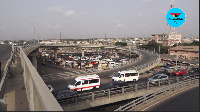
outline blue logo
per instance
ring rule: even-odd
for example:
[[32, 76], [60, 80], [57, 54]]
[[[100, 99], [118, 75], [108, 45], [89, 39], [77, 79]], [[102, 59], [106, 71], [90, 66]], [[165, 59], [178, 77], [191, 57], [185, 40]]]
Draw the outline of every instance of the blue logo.
[[173, 8], [169, 10], [166, 16], [166, 19], [169, 25], [173, 27], [178, 27], [182, 26], [185, 21], [186, 16], [184, 12], [179, 8]]

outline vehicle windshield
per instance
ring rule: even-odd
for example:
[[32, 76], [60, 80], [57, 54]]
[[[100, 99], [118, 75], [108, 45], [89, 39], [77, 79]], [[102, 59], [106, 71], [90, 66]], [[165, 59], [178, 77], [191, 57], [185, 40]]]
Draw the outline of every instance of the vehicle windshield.
[[115, 87], [116, 84], [114, 83], [112, 83], [108, 86], [111, 88]]
[[182, 70], [178, 69], [175, 71], [179, 72]]
[[120, 73], [116, 73], [115, 77], [119, 77], [120, 75]]
[[75, 85], [77, 82], [75, 79], [73, 83], [71, 83], [71, 85]]
[[158, 76], [153, 76], [152, 79], [158, 79]]

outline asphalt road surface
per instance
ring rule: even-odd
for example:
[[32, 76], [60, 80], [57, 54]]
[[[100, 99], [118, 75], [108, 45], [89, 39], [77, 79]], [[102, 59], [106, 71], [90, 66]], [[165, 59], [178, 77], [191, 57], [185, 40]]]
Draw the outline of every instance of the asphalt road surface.
[[12, 46], [10, 45], [0, 44], [0, 55], [1, 69], [1, 73], [3, 73], [3, 71], [5, 68], [5, 66], [7, 62], [10, 57], [12, 49]]
[[152, 108], [148, 110], [145, 111], [199, 111], [199, 86], [197, 87], [190, 89], [192, 90], [185, 91], [182, 93], [181, 93], [177, 96], [173, 98], [168, 99], [165, 101], [161, 103], [158, 104], [160, 105], [157, 105]]

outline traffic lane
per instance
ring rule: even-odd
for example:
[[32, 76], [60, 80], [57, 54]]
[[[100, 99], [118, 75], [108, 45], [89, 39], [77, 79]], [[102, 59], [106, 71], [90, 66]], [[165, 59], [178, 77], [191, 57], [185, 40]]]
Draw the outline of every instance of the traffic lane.
[[8, 60], [11, 54], [12, 48], [12, 46], [10, 45], [6, 45], [0, 44], [0, 52], [1, 56], [0, 54], [0, 60]]
[[[42, 60], [38, 59], [37, 62], [37, 67], [38, 65], [37, 70], [40, 75], [42, 75], [53, 74], [65, 72], [70, 72], [70, 70], [64, 69], [63, 66], [51, 63], [47, 61], [46, 60], [46, 64], [44, 65], [42, 65]], [[43, 70], [43, 74], [42, 72]]]
[[2, 76], [7, 62], [11, 55], [12, 47], [13, 46], [9, 45], [0, 44], [0, 55], [1, 53], [0, 58], [1, 66], [1, 70]]
[[[73, 83], [73, 82], [75, 78], [67, 78], [69, 79], [64, 79], [51, 81], [45, 82], [47, 85], [52, 85], [52, 88], [53, 86], [55, 92], [58, 92], [59, 91], [68, 89], [68, 85], [72, 83]], [[110, 77], [101, 77], [100, 75], [100, 88], [95, 90], [96, 89], [88, 90], [81, 92], [80, 93], [94, 92], [100, 90], [101, 90], [105, 87], [109, 85], [111, 82], [112, 84], [112, 81]], [[127, 82], [128, 85], [132, 85], [136, 84], [143, 83], [147, 82], [147, 79], [150, 77], [146, 77], [144, 78], [140, 78], [138, 81], [134, 82], [133, 81]]]
[[[75, 78], [67, 78], [69, 79], [64, 79], [52, 81], [44, 82], [48, 85], [52, 85], [52, 88], [53, 86], [55, 92], [58, 92], [59, 91], [68, 89], [68, 85], [72, 83], [73, 83], [73, 82]], [[101, 77], [100, 75], [100, 88], [95, 90], [96, 89], [88, 90], [81, 92], [80, 93], [94, 92], [100, 90], [101, 90], [105, 87], [109, 85], [111, 82], [112, 84], [112, 81], [110, 77]], [[149, 77], [150, 79], [151, 75], [148, 75], [148, 77], [139, 78], [139, 80], [135, 82], [131, 81], [129, 81], [126, 83], [130, 86], [131, 85], [143, 83], [146, 83]], [[175, 76], [170, 76], [170, 78], [173, 78], [177, 76]]]
[[199, 111], [199, 87], [199, 86], [192, 89], [179, 94], [175, 97], [168, 99], [165, 101], [161, 103], [159, 103], [159, 105], [154, 106], [147, 110], [145, 111]]

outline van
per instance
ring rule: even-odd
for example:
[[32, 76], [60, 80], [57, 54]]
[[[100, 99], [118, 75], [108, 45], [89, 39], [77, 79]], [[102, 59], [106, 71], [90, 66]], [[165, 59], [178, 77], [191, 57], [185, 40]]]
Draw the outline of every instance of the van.
[[129, 70], [125, 71], [119, 71], [111, 78], [113, 82], [114, 81], [126, 81], [124, 82], [131, 81], [137, 81], [139, 78], [139, 72], [135, 70]]
[[71, 90], [81, 91], [90, 90], [94, 88], [99, 88], [100, 86], [100, 79], [98, 75], [97, 74], [93, 74], [93, 75], [80, 76], [76, 78], [75, 78], [74, 82], [70, 85], [68, 85], [68, 88]]

